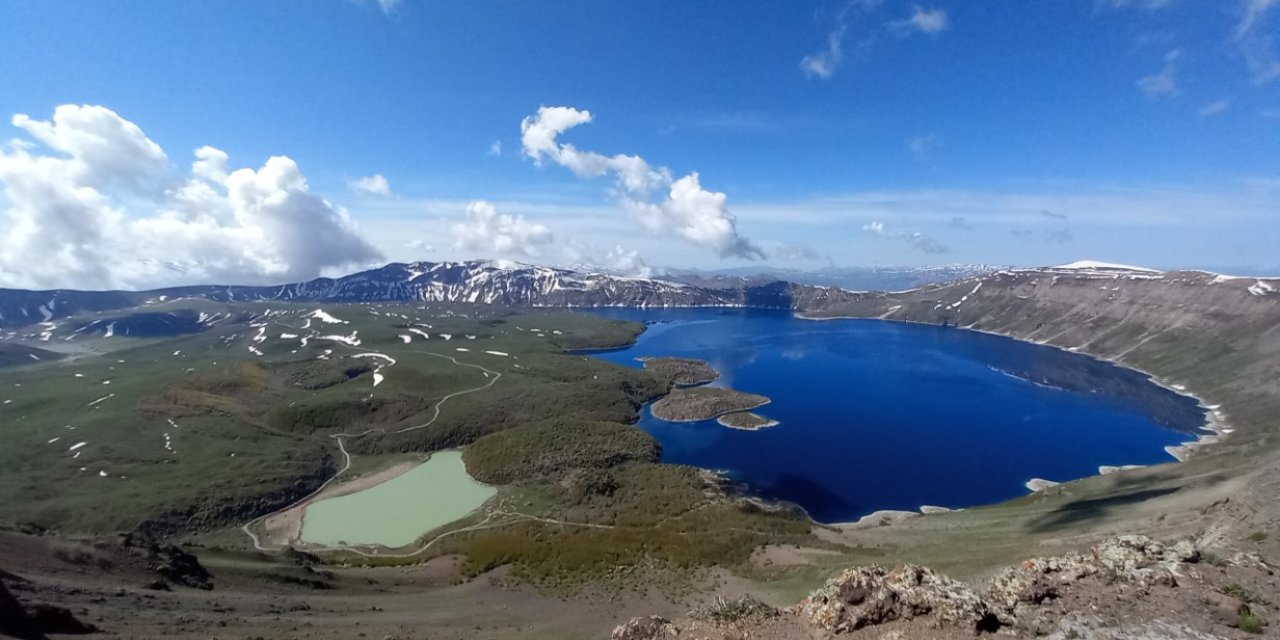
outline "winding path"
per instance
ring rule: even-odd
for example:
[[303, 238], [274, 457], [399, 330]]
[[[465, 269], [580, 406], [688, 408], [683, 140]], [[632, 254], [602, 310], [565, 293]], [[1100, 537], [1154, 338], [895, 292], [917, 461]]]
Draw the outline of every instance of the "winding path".
[[[342, 468], [311, 493], [281, 508], [253, 519], [241, 526], [241, 530], [250, 538], [255, 549], [261, 551], [270, 551], [279, 550], [284, 547], [264, 547], [261, 540], [252, 530], [253, 526], [271, 517], [292, 509], [316, 497], [351, 468], [351, 456], [345, 447], [345, 440], [363, 437], [370, 434], [377, 433], [388, 435], [408, 432], [428, 427], [438, 420], [442, 405], [449, 400], [456, 397], [485, 390], [493, 386], [503, 374], [472, 363], [459, 362], [455, 357], [434, 352], [402, 349], [385, 349], [382, 351], [427, 355], [448, 360], [459, 366], [476, 369], [492, 375], [486, 383], [477, 387], [466, 389], [448, 394], [435, 403], [431, 418], [420, 424], [388, 432], [382, 428], [372, 428], [356, 433], [339, 433], [330, 435], [336, 442], [344, 460]], [[347, 348], [366, 353], [378, 353], [372, 350], [339, 342], [334, 342]], [[314, 334], [319, 334], [314, 330], [295, 327], [276, 321], [272, 323], [294, 330], [310, 331]], [[320, 551], [337, 550], [356, 550], [344, 547], [315, 549]], [[411, 555], [423, 552], [425, 547]], [[429, 545], [440, 539], [436, 537]], [[457, 530], [448, 533], [457, 533], [462, 531]]]
[[[373, 433], [394, 434], [409, 432], [430, 426], [439, 418], [441, 406], [452, 398], [485, 390], [493, 386], [503, 374], [475, 364], [460, 362], [452, 356], [432, 352], [404, 349], [382, 349], [387, 352], [421, 354], [449, 360], [456, 365], [480, 370], [492, 376], [485, 384], [445, 395], [434, 406], [431, 418], [423, 423], [389, 432], [381, 428], [372, 428], [361, 432], [331, 434], [337, 443], [344, 460], [342, 468], [314, 491], [284, 507], [258, 517], [241, 526], [241, 530], [250, 538], [255, 549], [261, 551], [277, 551], [289, 546], [269, 547], [263, 545], [258, 535], [251, 530], [253, 526], [271, 517], [297, 507], [313, 499], [350, 469], [352, 457], [345, 447], [345, 440], [362, 437]], [[648, 527], [622, 527], [615, 525], [567, 521], [510, 511], [500, 503], [495, 509], [487, 512], [482, 520], [474, 524], [441, 533], [413, 551], [401, 553], [378, 553], [376, 545], [345, 545], [308, 548], [314, 552], [346, 552], [369, 558], [403, 559], [419, 556], [444, 539], [458, 534], [501, 527], [523, 521], [530, 521], [559, 526], [598, 529], [620, 529], [650, 530], [661, 526], [668, 521], [680, 519], [684, 514], [668, 517]], [[724, 529], [769, 536], [781, 535], [736, 527]], [[369, 349], [338, 342], [342, 346], [359, 352], [376, 353]], [[316, 332], [312, 329], [294, 327], [272, 320], [275, 324], [295, 330]], [[692, 535], [688, 531], [680, 535]]]

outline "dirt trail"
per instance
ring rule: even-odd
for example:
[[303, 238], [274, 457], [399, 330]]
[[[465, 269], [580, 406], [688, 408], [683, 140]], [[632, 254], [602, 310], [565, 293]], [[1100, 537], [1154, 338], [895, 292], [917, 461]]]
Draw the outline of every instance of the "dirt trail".
[[[428, 427], [438, 420], [442, 406], [449, 400], [456, 397], [485, 390], [496, 384], [503, 374], [476, 364], [460, 362], [453, 356], [426, 351], [403, 349], [382, 349], [385, 351], [420, 354], [449, 360], [458, 366], [476, 369], [488, 374], [486, 383], [479, 386], [451, 393], [443, 397], [433, 406], [431, 418], [423, 423], [392, 431], [381, 428], [372, 428], [356, 433], [340, 433], [330, 435], [336, 442], [343, 459], [343, 465], [337, 472], [314, 491], [300, 499], [280, 509], [253, 519], [241, 526], [241, 530], [250, 538], [255, 549], [261, 551], [279, 550], [288, 545], [273, 547], [263, 546], [261, 538], [251, 529], [259, 523], [309, 503], [330, 487], [333, 482], [343, 476], [351, 467], [351, 455], [345, 448], [345, 441], [373, 434], [396, 434], [410, 432]], [[318, 339], [320, 333], [312, 329], [291, 326], [274, 320], [272, 323], [296, 331], [309, 331], [314, 339]], [[378, 353], [372, 350], [339, 342], [335, 344], [364, 353]], [[297, 528], [300, 535], [301, 519], [299, 514]], [[334, 550], [355, 550], [335, 546]], [[421, 553], [425, 548], [413, 554]]]

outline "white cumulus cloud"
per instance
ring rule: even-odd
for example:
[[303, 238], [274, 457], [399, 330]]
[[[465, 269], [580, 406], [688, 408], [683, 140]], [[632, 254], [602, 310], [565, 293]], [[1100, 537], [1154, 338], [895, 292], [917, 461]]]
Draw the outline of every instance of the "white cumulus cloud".
[[641, 256], [639, 251], [628, 249], [619, 244], [603, 251], [585, 242], [576, 239], [569, 242], [563, 249], [564, 263], [573, 268], [591, 271], [602, 271], [609, 274], [633, 277], [651, 277], [654, 271]]
[[[646, 230], [656, 235], [676, 235], [696, 245], [713, 250], [722, 257], [737, 257], [751, 259], [764, 256], [763, 251], [738, 233], [736, 218], [727, 209], [726, 194], [704, 189], [696, 172], [674, 180], [670, 170], [664, 167], [654, 167], [638, 156], [621, 154], [610, 156], [578, 149], [571, 144], [558, 142], [558, 136], [572, 128], [592, 121], [592, 113], [569, 107], [543, 107], [534, 115], [525, 118], [521, 124], [523, 152], [537, 164], [549, 161], [569, 169], [580, 177], [591, 178], [612, 175], [617, 183], [616, 193], [623, 208], [633, 214]], [[664, 189], [668, 196], [655, 202], [652, 194]]]
[[545, 247], [553, 242], [553, 234], [543, 225], [527, 221], [523, 216], [500, 213], [493, 204], [485, 201], [473, 201], [466, 206], [466, 219], [451, 226], [457, 250], [479, 252], [486, 256], [538, 258]]
[[918, 6], [914, 6], [912, 15], [907, 19], [894, 23], [894, 28], [905, 35], [914, 32], [929, 34], [937, 34], [947, 29], [949, 25], [948, 14], [943, 10], [938, 8], [928, 9]]
[[197, 149], [189, 178], [176, 171], [159, 145], [147, 137], [138, 126], [102, 106], [61, 105], [48, 122], [18, 113], [11, 122], [29, 136], [0, 151], [0, 178], [6, 202], [0, 221], [0, 285], [14, 287], [141, 288], [182, 283], [265, 283], [307, 279], [329, 271], [368, 264], [382, 257], [359, 233], [346, 210], [311, 192], [295, 161], [283, 156], [272, 157], [260, 167], [228, 171], [228, 154], [209, 146]]
[[375, 174], [367, 177], [360, 178], [352, 182], [350, 186], [353, 190], [370, 194], [385, 196], [391, 194], [391, 188], [388, 179], [380, 174]]

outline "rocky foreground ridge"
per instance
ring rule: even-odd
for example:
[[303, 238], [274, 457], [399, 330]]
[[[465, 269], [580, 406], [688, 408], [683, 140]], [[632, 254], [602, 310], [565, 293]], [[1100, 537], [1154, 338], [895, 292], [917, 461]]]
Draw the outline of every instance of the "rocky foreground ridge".
[[778, 610], [751, 599], [720, 600], [690, 612], [686, 618], [674, 621], [654, 616], [635, 618], [615, 628], [611, 640], [703, 639], [708, 640], [837, 638], [895, 640], [968, 638], [992, 633], [1007, 637], [1096, 640], [1209, 640], [1274, 636], [1280, 585], [1275, 568], [1256, 554], [1238, 553], [1226, 558], [1202, 550], [1190, 539], [1162, 543], [1138, 534], [1112, 538], [1081, 553], [1032, 559], [1000, 571], [980, 585], [972, 586], [917, 565], [866, 566], [847, 569], [796, 605]]

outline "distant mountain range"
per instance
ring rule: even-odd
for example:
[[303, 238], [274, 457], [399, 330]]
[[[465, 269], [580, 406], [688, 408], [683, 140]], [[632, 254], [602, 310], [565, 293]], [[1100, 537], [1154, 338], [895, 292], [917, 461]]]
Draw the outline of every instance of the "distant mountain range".
[[323, 278], [275, 286], [187, 286], [139, 292], [58, 290], [40, 291], [0, 289], [0, 327], [11, 328], [49, 322], [82, 313], [108, 311], [185, 298], [201, 298], [222, 302], [281, 301], [355, 302], [405, 301], [568, 308], [581, 307], [676, 307], [713, 306], [791, 309], [815, 306], [830, 296], [846, 295], [841, 289], [796, 284], [768, 278], [744, 279], [712, 287], [669, 279], [637, 278], [528, 265], [511, 265], [485, 261], [394, 264], [337, 278]]
[[[486, 261], [395, 264], [338, 278], [323, 278], [275, 286], [188, 286], [140, 292], [59, 290], [43, 291], [0, 289], [0, 329], [44, 324], [47, 331], [56, 320], [82, 314], [126, 309], [189, 298], [226, 302], [282, 301], [355, 303], [362, 302], [415, 302], [563, 308], [620, 307], [749, 307], [829, 314], [838, 310], [865, 312], [869, 302], [876, 309], [887, 294], [877, 292], [914, 290], [930, 310], [931, 322], [955, 323], [960, 306], [987, 284], [984, 296], [1005, 282], [1039, 282], [1080, 281], [1108, 299], [1120, 295], [1109, 281], [1133, 283], [1152, 281], [1149, 285], [1180, 290], [1179, 298], [1210, 284], [1221, 293], [1234, 290], [1249, 297], [1270, 296], [1280, 290], [1280, 281], [1186, 271], [1168, 272], [1088, 261], [1037, 269], [999, 269], [985, 265], [957, 265], [923, 268], [854, 268], [815, 272], [773, 272], [742, 275], [731, 273], [676, 273], [656, 278], [639, 278], [547, 267]], [[173, 311], [151, 319], [145, 312], [132, 318], [148, 327], [148, 332], [182, 332], [205, 321], [202, 313]], [[130, 323], [113, 325], [110, 318], [97, 318], [85, 326], [88, 331], [130, 335]], [[1025, 300], [1029, 291], [1008, 291], [1008, 299]], [[955, 290], [955, 299], [937, 296]]]
[[999, 270], [1004, 267], [982, 264], [954, 264], [922, 267], [832, 267], [814, 270], [784, 269], [763, 269], [756, 267], [745, 267], [717, 270], [669, 270], [664, 278], [695, 285], [713, 288], [731, 288], [780, 280], [805, 285], [837, 287], [853, 291], [902, 291], [942, 282], [948, 282], [977, 276]]

